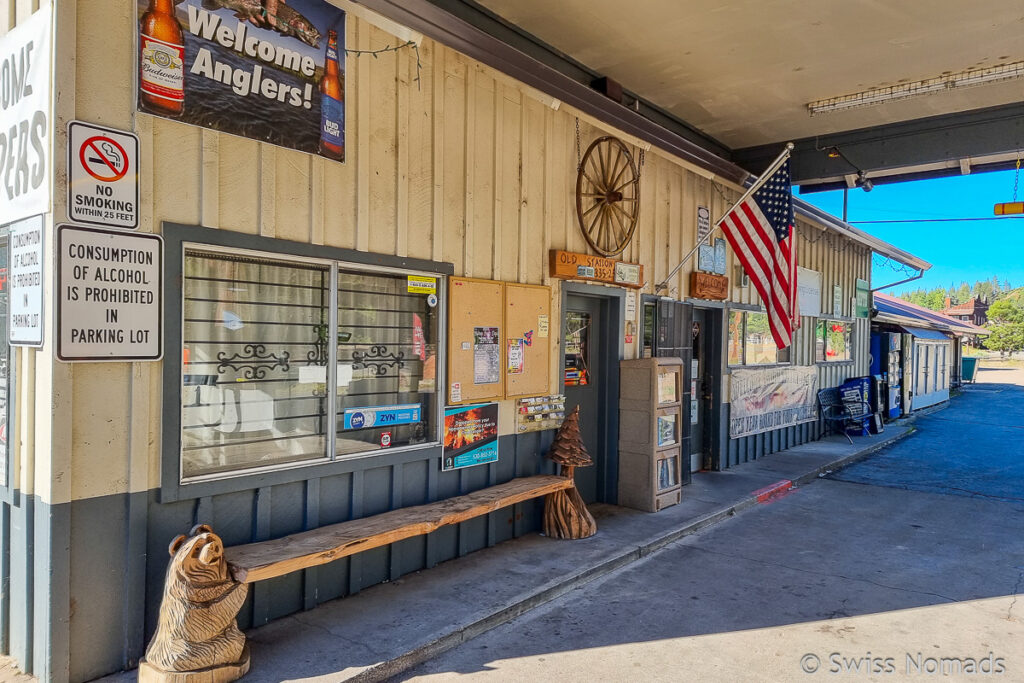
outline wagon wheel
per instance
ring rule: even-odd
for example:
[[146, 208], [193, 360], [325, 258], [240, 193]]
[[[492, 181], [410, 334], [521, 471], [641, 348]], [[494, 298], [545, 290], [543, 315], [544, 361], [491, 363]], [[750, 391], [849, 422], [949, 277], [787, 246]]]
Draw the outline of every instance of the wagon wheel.
[[625, 249], [632, 237], [636, 227], [639, 208], [639, 174], [631, 152], [621, 140], [610, 136], [604, 136], [593, 141], [583, 155], [576, 183], [576, 203], [578, 223], [585, 239], [594, 250], [606, 257], [618, 255]]

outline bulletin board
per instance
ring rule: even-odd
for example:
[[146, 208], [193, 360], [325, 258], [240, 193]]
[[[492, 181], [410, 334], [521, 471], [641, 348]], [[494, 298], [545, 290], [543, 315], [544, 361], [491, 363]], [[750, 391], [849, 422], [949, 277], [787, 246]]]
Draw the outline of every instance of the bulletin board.
[[504, 302], [506, 336], [504, 340], [506, 356], [505, 367], [506, 373], [505, 386], [506, 399], [543, 395], [549, 393], [550, 375], [550, 327], [551, 289], [546, 286], [506, 283]]
[[450, 278], [449, 282], [448, 387], [448, 404], [503, 399], [505, 394], [505, 333], [503, 325], [504, 282], [466, 278]]

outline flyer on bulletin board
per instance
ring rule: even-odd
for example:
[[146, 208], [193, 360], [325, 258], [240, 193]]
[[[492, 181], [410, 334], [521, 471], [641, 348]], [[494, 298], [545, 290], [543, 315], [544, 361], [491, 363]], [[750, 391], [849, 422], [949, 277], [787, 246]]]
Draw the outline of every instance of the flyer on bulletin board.
[[525, 344], [523, 339], [508, 339], [507, 370], [508, 374], [522, 374], [524, 370], [524, 362], [525, 358], [524, 350]]
[[498, 403], [489, 403], [466, 406], [449, 407], [445, 409], [442, 470], [451, 470], [498, 461]]
[[474, 356], [474, 384], [488, 384], [500, 382], [500, 362], [499, 327], [475, 327], [473, 348]]

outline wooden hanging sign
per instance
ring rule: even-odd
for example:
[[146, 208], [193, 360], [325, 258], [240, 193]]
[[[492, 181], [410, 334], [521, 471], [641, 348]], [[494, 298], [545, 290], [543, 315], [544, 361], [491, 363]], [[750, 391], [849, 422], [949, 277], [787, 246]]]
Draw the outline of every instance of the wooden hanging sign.
[[643, 265], [624, 262], [593, 255], [557, 250], [550, 250], [550, 276], [565, 279], [585, 280], [641, 289], [644, 285]]
[[724, 276], [695, 271], [691, 273], [690, 284], [690, 296], [696, 298], [714, 300], [723, 300], [727, 298], [728, 294], [728, 278]]

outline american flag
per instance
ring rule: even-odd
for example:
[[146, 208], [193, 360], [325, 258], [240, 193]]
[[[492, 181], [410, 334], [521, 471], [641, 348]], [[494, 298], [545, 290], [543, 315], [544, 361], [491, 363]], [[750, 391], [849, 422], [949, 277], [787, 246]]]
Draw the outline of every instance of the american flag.
[[740, 260], [767, 309], [770, 329], [778, 349], [785, 348], [791, 344], [796, 314], [796, 259], [794, 237], [794, 214], [788, 157], [777, 170], [757, 183], [754, 190], [732, 208], [719, 222], [730, 244]]

